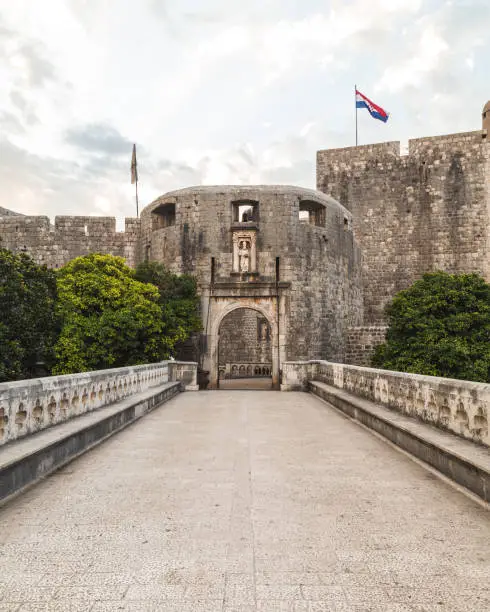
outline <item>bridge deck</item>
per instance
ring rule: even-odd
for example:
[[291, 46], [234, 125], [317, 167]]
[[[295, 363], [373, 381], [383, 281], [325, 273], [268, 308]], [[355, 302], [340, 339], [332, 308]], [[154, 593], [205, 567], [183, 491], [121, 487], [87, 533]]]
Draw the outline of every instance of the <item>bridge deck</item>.
[[490, 527], [487, 510], [396, 450], [312, 396], [300, 393], [218, 391], [182, 394], [41, 483], [0, 510], [0, 610], [133, 610], [220, 612], [420, 611], [489, 611]]

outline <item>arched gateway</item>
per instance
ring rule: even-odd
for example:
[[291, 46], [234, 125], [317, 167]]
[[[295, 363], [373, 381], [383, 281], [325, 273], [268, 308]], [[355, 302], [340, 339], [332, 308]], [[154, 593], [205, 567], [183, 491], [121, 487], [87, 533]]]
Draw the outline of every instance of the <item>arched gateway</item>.
[[[210, 305], [211, 330], [209, 351], [210, 357], [210, 388], [218, 388], [220, 379], [233, 378], [251, 378], [257, 376], [271, 376], [273, 389], [279, 389], [279, 379], [280, 363], [285, 357], [279, 345], [279, 332], [278, 305], [277, 295], [268, 299], [262, 298], [259, 303], [252, 298], [243, 298], [231, 301], [224, 299], [213, 300]], [[241, 315], [240, 319], [235, 315]]]
[[268, 319], [259, 311], [249, 308], [236, 308], [223, 317], [219, 329], [218, 358], [218, 375], [220, 388], [270, 389], [272, 380], [272, 330]]

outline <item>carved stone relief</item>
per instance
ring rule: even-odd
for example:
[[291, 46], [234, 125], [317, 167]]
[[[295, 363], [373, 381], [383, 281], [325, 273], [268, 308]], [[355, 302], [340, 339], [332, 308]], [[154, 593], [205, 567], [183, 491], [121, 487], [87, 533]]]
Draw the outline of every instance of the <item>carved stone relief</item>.
[[238, 273], [253, 273], [257, 271], [256, 242], [256, 233], [253, 229], [246, 231], [233, 231], [233, 272]]

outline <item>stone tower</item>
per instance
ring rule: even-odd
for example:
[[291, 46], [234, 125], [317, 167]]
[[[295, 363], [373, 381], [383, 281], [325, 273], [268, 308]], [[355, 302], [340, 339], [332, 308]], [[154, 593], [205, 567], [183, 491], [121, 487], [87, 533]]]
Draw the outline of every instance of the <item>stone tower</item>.
[[203, 327], [202, 357], [203, 369], [210, 371], [210, 388], [217, 388], [219, 378], [243, 371], [246, 377], [256, 369], [271, 371], [273, 387], [278, 389], [281, 365], [286, 361], [328, 357], [338, 361], [344, 358], [348, 328], [362, 322], [361, 255], [353, 236], [351, 213], [332, 198], [317, 191], [286, 185], [237, 186], [221, 185], [191, 187], [165, 194], [143, 209], [141, 216], [140, 258], [162, 262], [175, 273], [191, 273], [196, 277], [199, 289]]

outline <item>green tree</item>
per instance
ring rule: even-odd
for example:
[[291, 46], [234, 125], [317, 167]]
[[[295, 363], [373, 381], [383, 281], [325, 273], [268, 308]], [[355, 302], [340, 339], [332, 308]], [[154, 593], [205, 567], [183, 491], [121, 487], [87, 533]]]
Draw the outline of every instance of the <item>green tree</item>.
[[123, 258], [109, 255], [91, 254], [71, 261], [58, 271], [57, 279], [59, 300], [58, 309], [63, 325], [56, 347], [57, 362], [54, 373], [68, 373], [124, 366], [158, 361], [169, 356], [173, 343], [173, 338], [169, 338], [164, 334], [158, 289], [153, 285], [136, 280], [134, 271], [125, 264]]
[[385, 344], [380, 345], [373, 356], [372, 365], [387, 369], [476, 381], [490, 382], [490, 286], [478, 274], [449, 274], [442, 272], [426, 273], [409, 288], [398, 293], [387, 309], [389, 325]]
[[38, 266], [27, 254], [15, 254], [5, 249], [0, 249], [0, 382], [32, 377], [37, 374], [37, 364], [42, 361], [48, 372], [53, 361], [53, 348], [59, 329], [55, 312], [56, 296], [56, 274], [45, 266]]
[[164, 332], [167, 337], [175, 339], [173, 348], [176, 349], [195, 332], [201, 331], [202, 327], [201, 319], [199, 315], [199, 298], [197, 294], [197, 286], [195, 278], [189, 274], [175, 275], [165, 268], [163, 264], [156, 262], [146, 262], [139, 265], [136, 270], [136, 278], [142, 282], [151, 283], [159, 289], [159, 302], [162, 309], [162, 320]]

